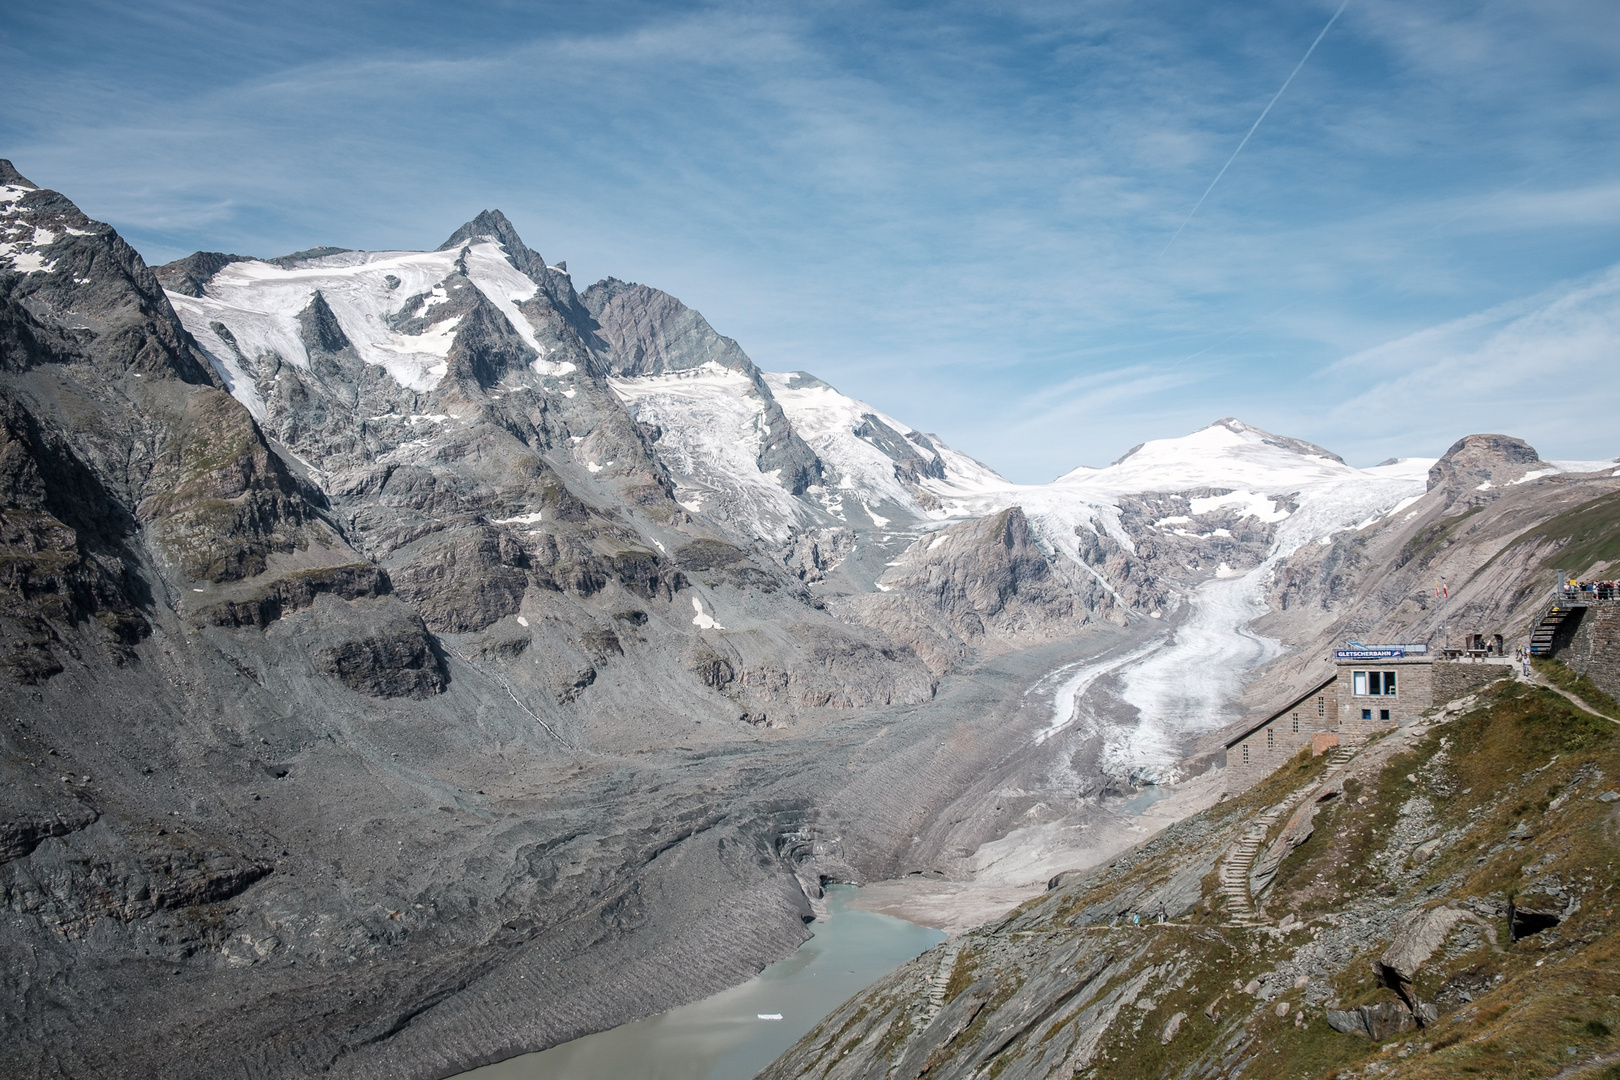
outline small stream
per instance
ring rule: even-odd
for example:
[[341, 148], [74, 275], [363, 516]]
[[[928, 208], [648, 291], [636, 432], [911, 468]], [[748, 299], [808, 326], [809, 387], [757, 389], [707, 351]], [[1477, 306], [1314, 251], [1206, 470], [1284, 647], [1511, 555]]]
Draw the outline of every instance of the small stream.
[[944, 933], [893, 917], [850, 908], [853, 886], [830, 886], [826, 895], [827, 916], [811, 925], [814, 936], [791, 955], [741, 985], [659, 1015], [462, 1074], [455, 1080], [616, 1080], [632, 1076], [640, 1080], [748, 1080], [814, 1027], [823, 1017], [854, 994], [944, 939]]

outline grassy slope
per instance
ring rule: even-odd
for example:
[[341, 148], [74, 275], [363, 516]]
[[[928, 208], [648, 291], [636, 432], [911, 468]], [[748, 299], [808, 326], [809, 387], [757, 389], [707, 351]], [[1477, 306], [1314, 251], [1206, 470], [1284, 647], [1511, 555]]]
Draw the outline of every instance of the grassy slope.
[[[1381, 1046], [1330, 1030], [1318, 1009], [1302, 1027], [1266, 1008], [1244, 1027], [1266, 1048], [1244, 1074], [1253, 1078], [1316, 1077], [1364, 1069], [1371, 1059], [1392, 1065], [1394, 1077], [1541, 1077], [1620, 1046], [1620, 963], [1613, 934], [1617, 845], [1620, 835], [1620, 804], [1596, 801], [1620, 776], [1620, 727], [1580, 712], [1553, 694], [1511, 685], [1490, 705], [1438, 729], [1409, 753], [1393, 758], [1364, 805], [1355, 787], [1318, 819], [1314, 835], [1285, 862], [1269, 910], [1310, 916], [1382, 893], [1391, 901], [1423, 895], [1501, 904], [1512, 894], [1536, 896], [1553, 879], [1580, 898], [1580, 910], [1556, 929], [1510, 944], [1498, 954], [1485, 942], [1451, 956], [1437, 953], [1415, 987], [1421, 999], [1458, 1003], [1427, 1030], [1400, 1035]], [[1378, 872], [1374, 857], [1396, 831], [1402, 806], [1419, 795], [1434, 805], [1435, 832], [1461, 832], [1429, 864], [1403, 881]], [[1310, 934], [1309, 927], [1236, 963], [1224, 940], [1207, 950], [1210, 983], [1253, 978]], [[1178, 1047], [1143, 1048], [1141, 1039], [1119, 1032], [1119, 1054], [1103, 1075], [1122, 1078], [1176, 1073]], [[1386, 943], [1377, 941], [1335, 978], [1336, 995], [1345, 1008], [1394, 998], [1377, 982], [1371, 963]], [[1456, 1001], [1460, 988], [1502, 979], [1470, 1004]], [[1594, 765], [1603, 778], [1588, 772], [1565, 804], [1552, 808], [1574, 777]], [[1505, 838], [1521, 821], [1530, 835], [1516, 843]], [[1506, 915], [1496, 917], [1498, 942], [1507, 943]]]
[[1620, 704], [1590, 680], [1586, 675], [1577, 673], [1558, 660], [1538, 657], [1531, 659], [1536, 671], [1555, 685], [1579, 697], [1594, 709], [1614, 720], [1620, 720]]
[[1558, 548], [1544, 560], [1543, 565], [1550, 568], [1562, 568], [1568, 572], [1580, 574], [1597, 564], [1620, 560], [1620, 493], [1614, 493], [1587, 502], [1554, 517], [1526, 532], [1515, 544], [1543, 540], [1559, 543]]
[[[964, 937], [948, 998], [988, 975], [998, 980], [991, 1006], [1007, 1000], [1047, 957], [1078, 946], [1129, 959], [1129, 968], [1107, 976], [1116, 988], [1153, 965], [1159, 972], [1103, 1032], [1097, 1052], [1072, 1075], [1120, 1080], [1227, 1075], [1239, 1067], [1245, 1080], [1340, 1077], [1545, 1077], [1586, 1064], [1581, 1076], [1597, 1078], [1620, 1056], [1620, 957], [1614, 932], [1620, 850], [1620, 801], [1603, 803], [1596, 797], [1620, 786], [1620, 725], [1580, 711], [1550, 691], [1509, 683], [1482, 698], [1482, 707], [1434, 728], [1324, 807], [1311, 837], [1286, 860], [1265, 903], [1273, 918], [1294, 912], [1304, 922], [1286, 932], [1227, 926], [1211, 873], [1204, 878], [1204, 899], [1189, 916], [1163, 927], [1110, 929], [1096, 913], [1163, 879], [1202, 847], [1227, 844], [1256, 812], [1319, 778], [1323, 759], [1297, 758], [1253, 790], [1175, 827], [1092, 878], [1038, 897], [1004, 922]], [[1330, 1029], [1322, 1005], [1346, 1007], [1397, 1000], [1377, 979], [1373, 963], [1413, 911], [1444, 902], [1469, 909], [1494, 928], [1495, 942], [1477, 925], [1462, 924], [1421, 971], [1414, 990], [1441, 1010], [1438, 1022], [1379, 1043]], [[1087, 1022], [1082, 1009], [1064, 1004], [996, 1055], [982, 1076], [1020, 1075], [1044, 1046]], [[891, 1064], [916, 1032], [900, 1010], [911, 973], [873, 988], [861, 1011], [895, 1016], [881, 1042]], [[1511, 896], [1523, 907], [1573, 907], [1561, 925], [1514, 943], [1508, 940], [1506, 906]], [[952, 1056], [984, 1051], [973, 1044], [991, 1009], [951, 1044]], [[1411, 849], [1431, 836], [1445, 839], [1434, 858], [1416, 864]], [[1185, 1015], [1175, 1036], [1163, 1042], [1166, 1024], [1177, 1012]], [[1271, 987], [1245, 992], [1257, 978]]]

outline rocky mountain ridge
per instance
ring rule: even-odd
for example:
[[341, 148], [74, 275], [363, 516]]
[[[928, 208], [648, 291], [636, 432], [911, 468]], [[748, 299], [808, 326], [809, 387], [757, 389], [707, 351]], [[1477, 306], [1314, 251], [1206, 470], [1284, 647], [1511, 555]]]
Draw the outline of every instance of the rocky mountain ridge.
[[[1019, 488], [928, 435], [802, 374], [769, 374], [667, 293], [610, 280], [579, 293], [494, 211], [478, 215], [433, 252], [308, 251], [268, 260], [202, 252], [153, 271], [111, 230], [0, 162], [0, 618], [5, 725], [0, 728], [0, 997], [10, 1074], [438, 1076], [651, 1013], [733, 983], [801, 942], [823, 879], [865, 881], [959, 872], [979, 848], [1023, 827], [1118, 826], [1108, 801], [1129, 788], [1128, 770], [1100, 757], [1083, 708], [1062, 715], [1041, 696], [1101, 654], [1120, 664], [1214, 611], [1216, 636], [1238, 634], [1299, 559], [1403, 527], [1429, 463], [1356, 471], [1322, 450], [1229, 421], [1038, 488]], [[1343, 587], [1291, 603], [1301, 638], [1337, 618], [1347, 589], [1376, 613], [1381, 567], [1344, 555]], [[1174, 710], [1160, 757], [1221, 718], [1218, 694]], [[1500, 489], [1530, 520], [1536, 492], [1583, 492], [1600, 481], [1549, 474]], [[1139, 693], [1118, 730], [1160, 717]]]

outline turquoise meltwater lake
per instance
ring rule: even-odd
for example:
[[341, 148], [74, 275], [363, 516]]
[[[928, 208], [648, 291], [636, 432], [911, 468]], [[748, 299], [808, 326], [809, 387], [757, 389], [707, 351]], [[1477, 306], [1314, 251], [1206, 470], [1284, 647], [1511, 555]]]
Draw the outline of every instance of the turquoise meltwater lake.
[[814, 936], [789, 957], [768, 967], [746, 983], [660, 1015], [461, 1074], [456, 1080], [684, 1080], [748, 1080], [798, 1040], [843, 1001], [945, 938], [942, 932], [887, 916], [848, 907], [856, 888], [836, 885], [827, 890], [827, 917], [810, 924]]

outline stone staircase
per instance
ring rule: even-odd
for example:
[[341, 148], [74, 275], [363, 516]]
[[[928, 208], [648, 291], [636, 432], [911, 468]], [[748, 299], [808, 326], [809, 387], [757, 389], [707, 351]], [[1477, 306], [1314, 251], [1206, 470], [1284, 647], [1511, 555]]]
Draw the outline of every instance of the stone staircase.
[[961, 938], [952, 938], [945, 944], [937, 967], [930, 980], [922, 1024], [927, 1023], [940, 1012], [944, 1005], [948, 984], [955, 967], [957, 957], [961, 947]]
[[[1535, 656], [1549, 656], [1553, 654], [1565, 622], [1586, 609], [1599, 599], [1595, 594], [1578, 591], [1566, 591], [1561, 586], [1555, 588], [1552, 600], [1531, 630], [1529, 646], [1529, 652]], [[1567, 580], [1568, 575], [1559, 570], [1559, 583]]]
[[1270, 828], [1315, 789], [1311, 788], [1296, 792], [1258, 816], [1220, 864], [1218, 875], [1218, 893], [1225, 898], [1229, 926], [1265, 926], [1271, 921], [1254, 907], [1249, 889], [1249, 879], [1254, 861], [1263, 847]]
[[[1272, 921], [1255, 908], [1249, 889], [1249, 881], [1254, 862], [1264, 846], [1266, 837], [1272, 826], [1320, 788], [1319, 784], [1295, 792], [1254, 819], [1241, 838], [1220, 864], [1218, 893], [1225, 898], [1229, 924], [1236, 926], [1256, 926], [1268, 924]], [[1360, 747], [1340, 745], [1330, 752], [1325, 766], [1328, 774], [1340, 769], [1356, 756]]]

